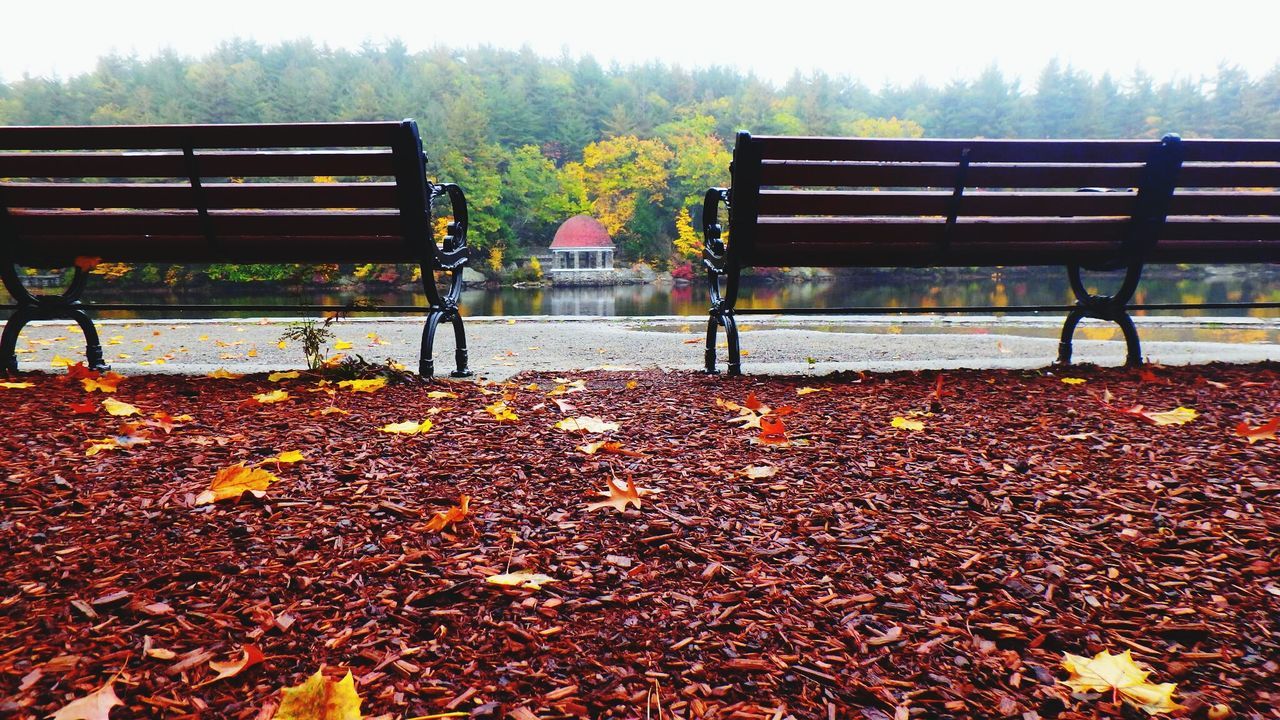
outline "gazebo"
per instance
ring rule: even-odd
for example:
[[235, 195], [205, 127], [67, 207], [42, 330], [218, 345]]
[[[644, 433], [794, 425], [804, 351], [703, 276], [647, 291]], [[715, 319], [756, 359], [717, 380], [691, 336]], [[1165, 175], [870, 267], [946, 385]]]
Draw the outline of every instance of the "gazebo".
[[562, 272], [611, 270], [613, 266], [613, 258], [615, 247], [605, 227], [598, 220], [586, 215], [577, 215], [567, 220], [559, 227], [550, 246], [553, 257], [552, 271]]

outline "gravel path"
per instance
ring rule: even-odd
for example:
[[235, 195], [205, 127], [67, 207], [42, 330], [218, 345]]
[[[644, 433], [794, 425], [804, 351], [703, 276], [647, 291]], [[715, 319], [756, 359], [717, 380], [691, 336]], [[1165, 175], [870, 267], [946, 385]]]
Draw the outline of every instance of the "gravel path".
[[[924, 368], [1020, 368], [1048, 366], [1055, 358], [1061, 318], [800, 318], [781, 316], [756, 316], [741, 319], [744, 370], [751, 374], [821, 375], [840, 370], [885, 371]], [[523, 370], [560, 371], [595, 369], [696, 369], [702, 367], [704, 319], [694, 317], [634, 318], [525, 317], [466, 319], [471, 366], [480, 376], [500, 380]], [[117, 372], [203, 374], [219, 368], [251, 372], [303, 367], [304, 359], [298, 342], [277, 345], [290, 320], [275, 318], [224, 320], [98, 320], [107, 360]], [[1176, 365], [1216, 361], [1249, 362], [1280, 359], [1280, 319], [1220, 318], [1209, 321], [1179, 318], [1139, 318], [1144, 354], [1152, 362]], [[423, 321], [417, 318], [363, 318], [342, 320], [333, 326], [336, 339], [352, 345], [343, 351], [378, 363], [388, 358], [415, 366]], [[18, 344], [21, 369], [48, 369], [55, 356], [83, 360], [83, 341], [78, 328], [62, 321], [29, 325]], [[1075, 360], [1106, 365], [1122, 364], [1124, 349], [1114, 325], [1096, 323], [1082, 326], [1076, 335]], [[448, 327], [442, 327], [435, 351], [437, 374], [453, 370], [453, 337]], [[720, 349], [721, 369], [727, 351]]]

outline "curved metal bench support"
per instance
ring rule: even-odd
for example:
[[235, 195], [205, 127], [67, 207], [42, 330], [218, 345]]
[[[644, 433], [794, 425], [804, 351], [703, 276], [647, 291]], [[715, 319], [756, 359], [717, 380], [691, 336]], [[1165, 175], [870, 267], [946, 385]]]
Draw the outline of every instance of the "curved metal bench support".
[[[423, 330], [418, 374], [428, 378], [434, 375], [433, 349], [436, 332], [441, 321], [450, 321], [453, 326], [456, 345], [455, 353], [456, 369], [449, 375], [456, 378], [471, 377], [474, 373], [468, 369], [469, 359], [462, 316], [459, 311], [458, 304], [463, 287], [463, 269], [467, 260], [466, 233], [469, 221], [465, 196], [457, 184], [432, 185], [432, 199], [447, 195], [452, 207], [453, 218], [441, 248], [436, 248], [436, 258], [421, 263], [423, 288], [429, 304], [428, 314]], [[437, 269], [449, 273], [448, 290], [442, 295], [436, 286], [434, 273]]]
[[1069, 283], [1077, 300], [1075, 308], [1070, 311], [1064, 325], [1059, 345], [1058, 364], [1070, 364], [1072, 353], [1072, 338], [1081, 319], [1088, 318], [1114, 322], [1120, 327], [1126, 342], [1126, 367], [1136, 367], [1142, 364], [1141, 347], [1136, 327], [1126, 308], [1135, 293], [1140, 280], [1143, 267], [1142, 263], [1136, 262], [1126, 266], [1126, 274], [1119, 290], [1113, 295], [1094, 295], [1089, 293], [1081, 277], [1081, 265], [1071, 265], [1067, 267]]
[[[705, 373], [718, 374], [716, 366], [716, 343], [718, 327], [724, 327], [728, 345], [728, 376], [741, 375], [741, 366], [739, 336], [734, 313], [741, 270], [728, 256], [727, 248], [722, 238], [722, 227], [718, 221], [718, 209], [722, 202], [728, 209], [730, 200], [729, 190], [722, 188], [712, 188], [704, 195], [703, 216], [704, 248], [702, 263], [706, 270], [709, 283], [710, 303], [705, 352]], [[724, 276], [724, 287], [722, 292], [720, 281]]]
[[0, 281], [19, 306], [5, 324], [3, 332], [0, 336], [0, 372], [15, 373], [18, 369], [16, 353], [17, 341], [22, 330], [30, 321], [58, 319], [74, 320], [82, 330], [86, 343], [86, 364], [94, 370], [107, 370], [100, 339], [93, 322], [82, 306], [80, 300], [88, 279], [88, 273], [79, 267], [73, 268], [73, 279], [66, 291], [59, 295], [43, 295], [33, 294], [22, 284], [15, 264], [6, 262], [0, 265]]

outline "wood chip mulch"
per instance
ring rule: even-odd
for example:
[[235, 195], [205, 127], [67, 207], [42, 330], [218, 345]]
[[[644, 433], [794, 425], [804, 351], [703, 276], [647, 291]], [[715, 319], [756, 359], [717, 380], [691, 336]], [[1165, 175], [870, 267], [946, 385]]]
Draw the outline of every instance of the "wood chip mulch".
[[[899, 373], [815, 378], [716, 378], [677, 372], [527, 374], [502, 387], [453, 382], [393, 384], [375, 392], [315, 392], [315, 379], [127, 377], [112, 396], [150, 414], [192, 415], [171, 429], [134, 428], [148, 443], [85, 454], [92, 441], [117, 436], [123, 418], [69, 408], [109, 397], [65, 378], [35, 372], [16, 378], [35, 387], [0, 389], [0, 716], [42, 718], [112, 680], [123, 703], [111, 718], [268, 718], [285, 688], [321, 669], [334, 679], [351, 670], [367, 717], [408, 718], [453, 712], [479, 717], [866, 718], [1068, 718], [1141, 716], [1106, 693], [1075, 695], [1063, 684], [1062, 653], [1131, 652], [1157, 682], [1177, 682], [1184, 715], [1203, 717], [1220, 702], [1236, 717], [1280, 718], [1280, 440], [1245, 441], [1235, 426], [1280, 417], [1280, 365], [1171, 368], [944, 372]], [[195, 505], [217, 470], [297, 450], [305, 462], [262, 466], [281, 478], [263, 496]], [[758, 443], [760, 430], [731, 423], [750, 394], [782, 414], [788, 445]], [[588, 509], [613, 478], [633, 478], [644, 497], [640, 510]], [[235, 660], [247, 644], [260, 647], [266, 661], [214, 683], [209, 661]], [[1192, 407], [1199, 416], [1185, 425], [1157, 425], [1124, 410], [1139, 404], [1150, 412]], [[552, 425], [569, 416], [589, 416], [621, 426], [605, 434], [571, 434]], [[553, 577], [538, 590], [490, 584], [487, 577], [520, 569]], [[466, 495], [470, 514], [438, 532], [428, 526]], [[434, 425], [424, 435], [388, 435], [382, 425], [427, 419]], [[613, 440], [642, 457], [577, 449], [594, 440]], [[500, 423], [486, 408], [505, 396], [518, 421]], [[242, 401], [277, 388], [290, 392], [286, 402], [260, 405]], [[547, 396], [567, 380], [584, 380], [583, 391]], [[892, 427], [894, 417], [922, 422], [922, 431]]]

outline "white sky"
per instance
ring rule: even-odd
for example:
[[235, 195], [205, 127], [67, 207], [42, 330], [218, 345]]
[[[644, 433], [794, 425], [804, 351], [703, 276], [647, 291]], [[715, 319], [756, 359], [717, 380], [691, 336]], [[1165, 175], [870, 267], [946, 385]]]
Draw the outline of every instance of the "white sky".
[[852, 76], [875, 88], [885, 83], [906, 84], [921, 77], [938, 86], [952, 79], [971, 79], [992, 62], [1030, 87], [1051, 57], [1096, 75], [1108, 70], [1123, 81], [1140, 67], [1160, 81], [1213, 75], [1221, 62], [1238, 65], [1257, 78], [1280, 62], [1280, 4], [1275, 0], [1143, 1], [1127, 0], [917, 0], [913, 2], [817, 0], [641, 0], [584, 2], [580, 0], [413, 0], [278, 1], [274, 0], [191, 2], [180, 0], [8, 0], [0, 11], [0, 80], [13, 81], [25, 74], [66, 77], [91, 70], [98, 57], [113, 52], [149, 57], [167, 46], [186, 56], [201, 56], [223, 40], [238, 36], [268, 44], [308, 36], [319, 44], [348, 48], [398, 37], [414, 52], [438, 45], [468, 47], [483, 44], [512, 48], [528, 45], [540, 55], [592, 55], [602, 62], [640, 63], [655, 60], [685, 67], [724, 65], [753, 70], [766, 79], [783, 81], [797, 70]]

